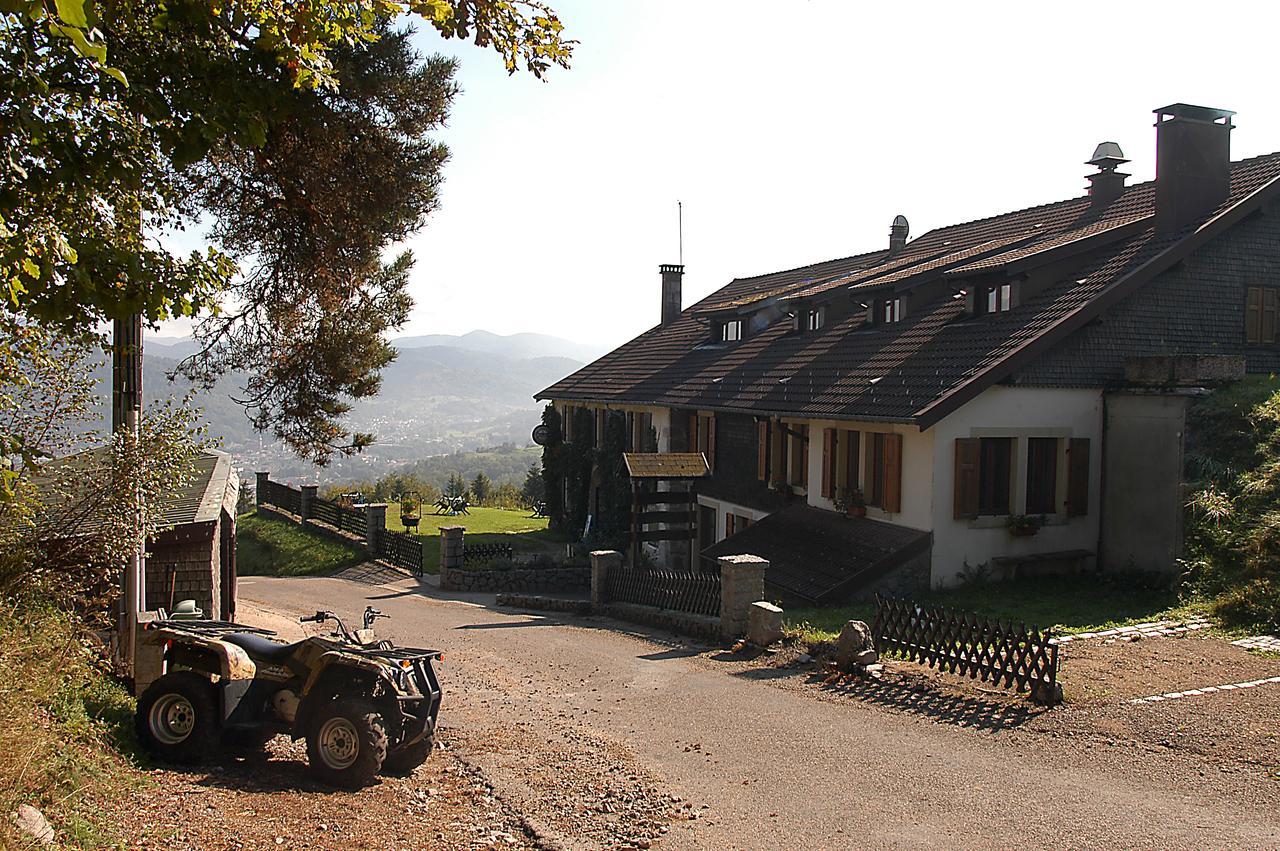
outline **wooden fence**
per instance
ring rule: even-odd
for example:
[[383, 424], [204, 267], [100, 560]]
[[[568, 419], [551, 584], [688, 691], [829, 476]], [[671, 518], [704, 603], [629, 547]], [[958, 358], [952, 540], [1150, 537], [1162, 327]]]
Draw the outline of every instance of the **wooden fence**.
[[630, 603], [712, 617], [720, 617], [721, 583], [719, 574], [675, 572], [618, 567], [608, 571], [605, 582], [606, 597], [611, 601]]
[[980, 679], [995, 685], [1023, 692], [1030, 690], [1033, 697], [1044, 702], [1055, 703], [1057, 692], [1058, 646], [1051, 642], [1050, 632], [1013, 624], [939, 607], [920, 606], [909, 601], [895, 600], [877, 595], [877, 611], [872, 635], [878, 651], [926, 664], [940, 670]]
[[512, 560], [514, 556], [513, 546], [504, 544], [478, 544], [476, 545], [463, 545], [463, 563], [484, 563], [498, 559]]
[[420, 577], [423, 573], [424, 565], [423, 541], [417, 537], [384, 529], [377, 535], [377, 555], [391, 563], [409, 570]]
[[267, 491], [262, 501], [276, 506], [296, 515], [301, 515], [301, 491], [278, 482], [267, 482]]

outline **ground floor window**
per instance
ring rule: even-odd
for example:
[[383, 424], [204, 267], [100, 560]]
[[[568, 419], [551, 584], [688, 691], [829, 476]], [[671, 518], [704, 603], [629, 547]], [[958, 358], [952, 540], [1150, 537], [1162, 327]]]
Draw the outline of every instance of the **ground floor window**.
[[1013, 439], [1008, 437], [993, 437], [980, 439], [978, 515], [1005, 515], [1010, 513], [1011, 478], [1012, 468], [1012, 447]]
[[1026, 514], [1057, 514], [1059, 438], [1032, 437], [1027, 440], [1027, 479]]

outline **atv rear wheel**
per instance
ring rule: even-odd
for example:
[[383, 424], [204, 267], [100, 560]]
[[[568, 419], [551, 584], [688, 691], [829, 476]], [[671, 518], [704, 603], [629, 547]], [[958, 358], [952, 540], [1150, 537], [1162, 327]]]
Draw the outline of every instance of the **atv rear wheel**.
[[431, 755], [434, 745], [434, 736], [428, 735], [413, 744], [389, 754], [383, 765], [383, 774], [395, 776], [408, 776]]
[[388, 739], [383, 718], [370, 701], [357, 699], [339, 699], [325, 705], [316, 712], [307, 736], [307, 752], [311, 769], [324, 783], [356, 790], [373, 782], [386, 760]]
[[135, 722], [138, 738], [144, 748], [162, 760], [177, 763], [194, 763], [208, 758], [216, 751], [220, 736], [216, 694], [213, 684], [205, 676], [189, 671], [180, 671], [165, 675], [150, 685], [138, 701]]

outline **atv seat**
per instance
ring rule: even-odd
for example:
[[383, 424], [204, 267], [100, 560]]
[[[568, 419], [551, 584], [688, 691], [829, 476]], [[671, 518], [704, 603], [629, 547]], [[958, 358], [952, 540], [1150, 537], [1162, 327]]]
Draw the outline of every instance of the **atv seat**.
[[282, 644], [258, 635], [247, 633], [232, 633], [221, 639], [228, 643], [238, 646], [247, 652], [251, 658], [274, 662], [282, 662], [289, 658], [300, 643], [290, 644]]

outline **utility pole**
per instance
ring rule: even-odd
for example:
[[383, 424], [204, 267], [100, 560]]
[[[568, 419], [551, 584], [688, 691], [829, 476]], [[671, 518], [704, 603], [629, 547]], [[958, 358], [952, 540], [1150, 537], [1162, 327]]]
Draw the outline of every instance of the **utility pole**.
[[[125, 440], [136, 446], [140, 438], [140, 425], [142, 409], [142, 316], [135, 313], [127, 318], [114, 320], [112, 346], [112, 434], [125, 433]], [[133, 677], [139, 612], [143, 610], [145, 602], [144, 561], [145, 539], [140, 532], [138, 541], [124, 567], [123, 588], [118, 644], [120, 658], [129, 676]], [[135, 491], [134, 518], [141, 529], [142, 510], [141, 494]]]

